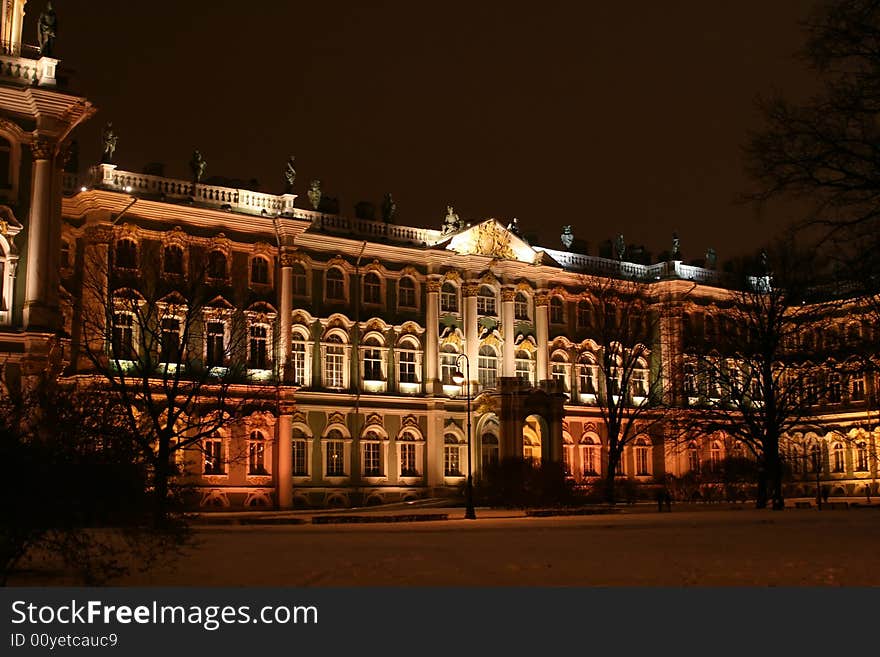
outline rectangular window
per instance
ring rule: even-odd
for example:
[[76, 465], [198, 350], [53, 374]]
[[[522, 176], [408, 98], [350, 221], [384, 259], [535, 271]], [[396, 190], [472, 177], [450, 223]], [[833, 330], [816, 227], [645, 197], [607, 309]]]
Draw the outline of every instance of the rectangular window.
[[294, 268], [293, 273], [292, 280], [293, 294], [297, 296], [305, 296], [307, 292], [306, 285], [307, 279], [305, 270], [300, 266]]
[[204, 441], [204, 474], [224, 474], [224, 465], [222, 457], [222, 439], [212, 439]]
[[440, 294], [440, 306], [441, 312], [458, 312], [457, 295], [457, 290], [453, 287], [444, 286]]
[[496, 300], [494, 296], [485, 296], [479, 295], [477, 298], [477, 310], [479, 315], [494, 316], [496, 315]]
[[458, 476], [461, 474], [460, 455], [460, 447], [456, 445], [447, 445], [444, 449], [444, 476]]
[[533, 379], [533, 370], [531, 358], [517, 358], [515, 362], [516, 371], [516, 375], [518, 378], [527, 380], [531, 382]]
[[445, 353], [441, 355], [441, 381], [443, 385], [455, 385], [452, 375], [457, 369], [457, 364], [458, 354], [453, 354]]
[[328, 476], [342, 476], [345, 474], [344, 461], [344, 441], [328, 441], [326, 455], [327, 461], [326, 467]]
[[515, 319], [528, 320], [528, 302], [526, 297], [522, 294], [517, 294], [514, 303]]
[[327, 347], [325, 355], [325, 385], [329, 388], [344, 388], [343, 372], [344, 364], [344, 349], [341, 347]]
[[250, 329], [250, 343], [249, 368], [254, 369], [268, 369], [268, 328], [265, 326], [252, 326]]
[[162, 318], [161, 353], [162, 361], [166, 363], [176, 363], [180, 362], [180, 321], [176, 318]]
[[363, 467], [365, 476], [381, 476], [381, 465], [380, 454], [381, 444], [374, 442], [364, 443], [364, 463]]
[[399, 381], [403, 383], [417, 383], [416, 370], [416, 356], [415, 352], [409, 351], [399, 351]]
[[254, 440], [249, 443], [248, 450], [248, 474], [255, 475], [259, 475], [266, 474], [264, 459], [265, 451], [264, 441], [260, 440]]
[[481, 388], [495, 388], [497, 377], [497, 357], [481, 356], [478, 359], [478, 380]]
[[133, 322], [133, 316], [129, 313], [114, 313], [112, 341], [112, 357], [118, 360], [133, 360], [135, 353], [134, 345]]
[[206, 330], [206, 358], [208, 367], [222, 367], [225, 363], [225, 324], [222, 322], [213, 321], [207, 323]]
[[648, 463], [648, 457], [649, 451], [647, 447], [636, 447], [636, 474], [639, 475], [644, 476], [649, 474]]
[[381, 285], [377, 276], [373, 275], [368, 275], [364, 281], [364, 303], [371, 304], [381, 304]]
[[580, 394], [596, 394], [595, 381], [595, 374], [592, 366], [581, 366], [580, 371]]
[[294, 440], [292, 446], [292, 474], [295, 476], [307, 476], [308, 472], [307, 463], [307, 440]]
[[852, 388], [851, 399], [854, 401], [861, 401], [865, 399], [865, 382], [864, 375], [858, 374], [859, 375], [854, 375], [851, 381], [851, 390]]
[[583, 467], [583, 472], [584, 476], [590, 475], [594, 475], [598, 473], [598, 459], [597, 455], [598, 449], [593, 446], [583, 447], [582, 457]]
[[372, 348], [364, 349], [364, 380], [369, 381], [379, 381], [383, 380], [382, 371], [382, 355], [379, 349]]
[[401, 476], [415, 476], [418, 474], [416, 464], [416, 445], [412, 443], [400, 443]]
[[305, 372], [306, 346], [305, 342], [295, 340], [292, 344], [291, 359], [291, 364], [293, 371], [294, 384], [305, 385]]

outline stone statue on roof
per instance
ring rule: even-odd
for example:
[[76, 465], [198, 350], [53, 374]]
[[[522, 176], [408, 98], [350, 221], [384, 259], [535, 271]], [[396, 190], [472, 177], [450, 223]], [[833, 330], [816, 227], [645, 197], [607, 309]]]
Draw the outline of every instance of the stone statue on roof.
[[677, 232], [674, 232], [672, 238], [672, 243], [671, 260], [681, 260], [680, 241]]
[[447, 214], [444, 220], [442, 232], [445, 234], [455, 232], [459, 230], [463, 227], [462, 221], [457, 213], [455, 213], [453, 206], [449, 205], [447, 207]]
[[393, 223], [394, 219], [396, 215], [397, 207], [391, 193], [386, 193], [382, 205], [382, 215], [384, 223]]
[[626, 254], [626, 248], [625, 239], [623, 234], [618, 234], [615, 242], [616, 254], [617, 259], [621, 261], [625, 258]]
[[189, 164], [193, 177], [194, 184], [198, 184], [204, 176], [207, 164], [207, 163], [198, 149], [194, 150], [192, 158]]
[[293, 189], [296, 175], [295, 166], [295, 156], [290, 155], [286, 164], [284, 172], [285, 189], [285, 193], [289, 194], [293, 192]]
[[515, 235], [519, 235], [518, 219], [515, 216], [507, 226], [507, 230], [511, 233]]
[[117, 145], [118, 137], [113, 128], [112, 122], [108, 122], [102, 132], [102, 146], [103, 152], [101, 162], [107, 164], [112, 163]]
[[717, 254], [714, 248], [710, 247], [706, 251], [705, 261], [706, 267], [710, 269], [714, 269], [717, 264]]
[[562, 229], [562, 233], [560, 237], [562, 243], [566, 249], [570, 249], [574, 241], [574, 237], [572, 229], [570, 225], [564, 225]]
[[57, 17], [52, 4], [51, 0], [49, 0], [45, 8], [38, 18], [38, 36], [41, 56], [53, 57], [54, 44], [57, 34]]
[[310, 182], [310, 187], [307, 193], [308, 198], [313, 210], [317, 211], [320, 205], [322, 196], [321, 186], [321, 182], [319, 179], [315, 179]]

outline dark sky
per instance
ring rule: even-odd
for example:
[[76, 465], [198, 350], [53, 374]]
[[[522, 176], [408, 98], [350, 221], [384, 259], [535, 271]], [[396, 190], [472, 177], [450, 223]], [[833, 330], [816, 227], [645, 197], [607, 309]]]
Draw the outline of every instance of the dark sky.
[[[321, 178], [326, 195], [338, 196], [345, 215], [359, 199], [379, 203], [386, 190], [395, 194], [401, 223], [439, 227], [449, 203], [469, 222], [493, 215], [506, 222], [516, 215], [525, 233], [537, 233], [545, 245], [559, 247], [560, 226], [569, 223], [595, 254], [599, 242], [620, 232], [655, 253], [669, 248], [671, 232], [678, 230], [685, 258], [698, 258], [712, 245], [722, 258], [752, 251], [790, 217], [782, 206], [762, 217], [733, 201], [748, 187], [740, 152], [748, 131], [760, 125], [754, 98], [777, 89], [796, 96], [812, 88], [812, 76], [794, 56], [803, 38], [798, 24], [810, 7], [804, 0], [573, 2], [357, 2], [302, 2], [58, 0], [58, 51], [78, 90], [97, 104], [101, 113], [79, 132], [82, 168], [98, 160], [100, 128], [111, 119], [119, 136], [117, 161], [121, 168], [140, 171], [146, 162], [164, 161], [167, 175], [187, 177], [191, 152], [199, 147], [208, 162], [207, 174], [259, 180], [264, 191], [281, 193], [281, 171], [289, 153], [296, 155], [298, 206], [305, 207], [309, 179]], [[29, 1], [26, 41], [35, 41], [34, 22], [45, 2]]]

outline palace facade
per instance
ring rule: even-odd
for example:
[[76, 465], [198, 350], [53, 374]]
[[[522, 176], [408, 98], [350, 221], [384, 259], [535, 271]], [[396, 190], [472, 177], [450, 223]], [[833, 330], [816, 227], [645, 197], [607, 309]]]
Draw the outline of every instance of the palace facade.
[[[64, 171], [70, 132], [95, 111], [85, 99], [57, 90], [54, 73], [58, 61], [17, 47], [0, 56], [0, 353], [6, 387], [25, 385], [60, 360], [64, 377], [89, 377], [90, 363], [81, 357], [90, 267], [104, 269], [108, 296], [123, 288], [136, 292], [149, 273], [177, 281], [193, 272], [189, 263], [203, 258], [216, 295], [199, 334], [201, 358], [207, 366], [228, 366], [228, 344], [242, 344], [237, 355], [257, 396], [277, 402], [221, 429], [186, 454], [181, 464], [191, 475], [203, 506], [343, 506], [409, 500], [452, 493], [462, 485], [467, 469], [467, 388], [452, 381], [466, 355], [473, 401], [471, 459], [475, 476], [488, 464], [510, 455], [563, 463], [573, 480], [588, 485], [607, 468], [606, 434], [596, 398], [603, 386], [586, 306], [591, 300], [586, 275], [638, 281], [645, 306], [659, 317], [652, 346], [627, 395], [645, 396], [652, 376], [669, 376], [663, 391], [669, 405], [686, 405], [695, 392], [684, 365], [691, 340], [712, 341], [721, 329], [714, 319], [729, 295], [718, 271], [673, 260], [647, 265], [530, 244], [515, 226], [490, 219], [468, 224], [451, 207], [432, 230], [303, 209], [304, 199], [123, 170], [105, 161], [86, 172]], [[823, 450], [820, 479], [836, 495], [876, 494], [878, 423], [871, 415], [876, 381], [866, 374], [841, 379], [830, 373], [814, 403], [832, 430], [792, 437], [792, 494], [813, 494], [816, 476], [809, 471], [809, 450]], [[665, 477], [710, 468], [737, 450], [723, 434], [672, 442], [662, 423], [653, 422], [624, 451], [620, 477], [649, 487]], [[122, 308], [111, 314], [113, 341], [133, 343], [135, 323]], [[3, 42], [20, 43], [20, 26], [4, 20]]]

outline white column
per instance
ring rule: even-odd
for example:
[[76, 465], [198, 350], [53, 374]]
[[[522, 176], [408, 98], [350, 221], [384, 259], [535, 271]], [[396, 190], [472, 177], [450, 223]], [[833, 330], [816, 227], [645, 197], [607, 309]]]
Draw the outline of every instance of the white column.
[[54, 144], [43, 139], [35, 139], [31, 146], [34, 158], [33, 175], [30, 202], [30, 212], [27, 241], [28, 241], [24, 314], [24, 325], [28, 328], [56, 328], [58, 323], [57, 318], [57, 303], [52, 302], [54, 296], [49, 289], [51, 280], [50, 257], [51, 232], [52, 174], [52, 155]]
[[535, 313], [537, 350], [536, 357], [536, 362], [537, 368], [536, 377], [538, 382], [549, 379], [550, 378], [549, 369], [548, 348], [549, 340], [549, 319], [548, 314], [549, 296], [545, 293], [535, 296]]
[[516, 290], [511, 288], [501, 290], [502, 306], [503, 353], [502, 376], [507, 377], [512, 377], [516, 375], [515, 360], [515, 352], [514, 348], [515, 336], [514, 326], [515, 320], [515, 302]]
[[280, 311], [279, 334], [279, 371], [283, 384], [288, 382], [293, 378], [289, 367], [292, 347], [291, 339], [292, 313], [292, 270], [293, 262], [289, 254], [281, 254], [281, 279], [279, 289], [280, 300], [279, 305]]
[[470, 371], [472, 395], [479, 393], [478, 376], [479, 330], [477, 308], [477, 297], [479, 285], [475, 283], [465, 283], [462, 287], [462, 292], [464, 304], [464, 312], [463, 316], [464, 322], [465, 347], [464, 352], [467, 356], [470, 366]]
[[277, 439], [276, 460], [273, 469], [275, 475], [276, 497], [276, 503], [279, 509], [288, 509], [293, 507], [292, 457], [292, 417], [290, 408], [282, 407], [277, 426]]
[[438, 367], [439, 355], [439, 296], [441, 285], [439, 279], [427, 280], [426, 336], [425, 347], [425, 392], [432, 395], [439, 393]]

